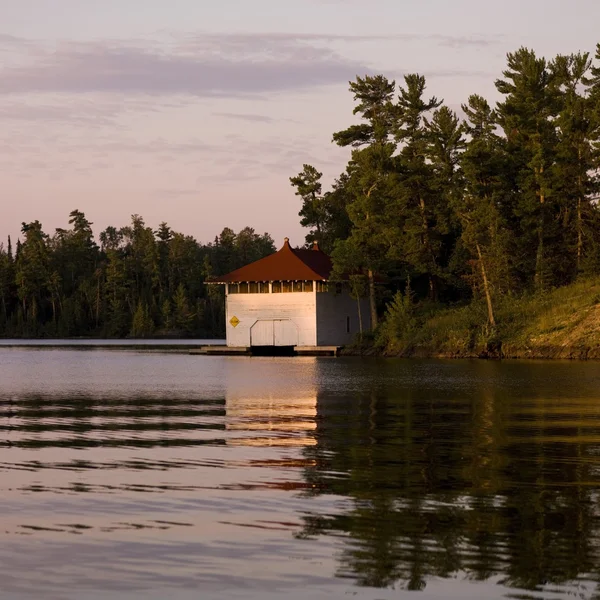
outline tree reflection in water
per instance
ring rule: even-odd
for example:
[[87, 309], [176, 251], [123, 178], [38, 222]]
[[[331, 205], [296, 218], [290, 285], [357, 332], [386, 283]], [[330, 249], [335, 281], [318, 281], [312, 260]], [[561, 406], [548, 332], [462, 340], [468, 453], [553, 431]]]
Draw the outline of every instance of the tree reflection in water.
[[374, 386], [370, 394], [319, 394], [315, 445], [303, 449], [315, 466], [305, 469], [306, 480], [312, 485], [310, 494], [334, 494], [349, 501], [341, 505], [352, 507], [337, 515], [306, 515], [300, 536], [345, 535], [337, 576], [357, 578], [359, 585], [380, 587], [401, 586], [411, 590], [425, 589], [428, 578], [462, 576], [477, 580], [496, 579], [506, 586], [531, 590], [588, 579], [598, 568], [598, 470], [596, 459], [600, 450], [600, 411], [594, 398], [550, 400], [533, 384], [514, 391], [491, 384], [479, 388], [478, 394], [418, 388], [395, 390]]
[[[334, 573], [359, 585], [434, 591], [433, 578], [458, 578], [504, 584], [516, 598], [590, 596], [596, 587], [598, 564], [598, 507], [600, 436], [600, 370], [592, 364], [311, 359], [228, 359], [187, 363], [175, 359], [128, 356], [127, 361], [120, 354], [100, 353], [91, 367], [84, 354], [49, 354], [21, 353], [4, 374], [0, 391], [0, 447], [3, 451], [3, 529], [60, 537], [67, 527], [83, 533], [101, 560], [79, 561], [67, 573], [69, 586], [77, 572], [81, 583], [93, 579], [97, 563], [128, 561], [129, 552], [107, 554], [105, 533], [126, 531], [130, 542], [140, 542], [136, 532], [184, 522], [202, 532], [206, 555], [221, 557], [220, 585], [230, 580], [232, 564], [269, 565], [277, 587], [294, 573], [304, 584], [307, 580], [306, 564], [281, 559], [278, 570], [268, 561], [285, 557], [283, 546], [295, 556], [313, 556], [318, 585]], [[168, 579], [182, 557], [169, 555], [170, 538], [165, 537], [150, 565], [165, 565], [161, 576]], [[26, 559], [41, 545], [35, 544], [17, 556], [15, 574], [34, 572]], [[248, 551], [231, 554], [222, 536], [232, 534], [232, 522], [239, 524], [232, 539]], [[33, 509], [24, 521], [10, 512], [22, 504]], [[196, 583], [214, 575], [214, 564], [198, 572]], [[294, 542], [290, 532], [313, 542]], [[59, 507], [73, 518], [64, 521]], [[237, 517], [221, 519], [225, 511]], [[333, 551], [336, 567], [328, 564]], [[3, 558], [15, 560], [10, 551]]]

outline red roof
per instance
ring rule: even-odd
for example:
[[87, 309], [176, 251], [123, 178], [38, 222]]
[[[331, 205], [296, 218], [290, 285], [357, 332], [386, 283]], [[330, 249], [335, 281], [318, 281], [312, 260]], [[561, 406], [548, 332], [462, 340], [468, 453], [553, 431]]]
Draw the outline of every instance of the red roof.
[[299, 281], [303, 280], [314, 281], [328, 281], [332, 268], [332, 261], [326, 254], [321, 251], [315, 243], [312, 249], [293, 249], [290, 245], [287, 237], [283, 246], [279, 251], [225, 275], [212, 278], [211, 283], [249, 282], [260, 281]]

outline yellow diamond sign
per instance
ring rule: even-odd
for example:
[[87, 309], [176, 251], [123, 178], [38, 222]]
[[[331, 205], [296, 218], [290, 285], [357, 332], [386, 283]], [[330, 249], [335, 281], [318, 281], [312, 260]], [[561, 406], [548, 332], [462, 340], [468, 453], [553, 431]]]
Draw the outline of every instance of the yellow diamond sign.
[[234, 328], [238, 326], [240, 322], [240, 320], [235, 316], [233, 316], [229, 321], [230, 323]]

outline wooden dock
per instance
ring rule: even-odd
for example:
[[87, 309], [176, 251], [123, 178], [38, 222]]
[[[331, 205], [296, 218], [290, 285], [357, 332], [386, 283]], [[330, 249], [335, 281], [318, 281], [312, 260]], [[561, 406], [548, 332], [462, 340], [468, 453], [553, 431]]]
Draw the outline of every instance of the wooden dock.
[[[221, 345], [215, 345], [211, 346], [204, 346], [197, 349], [190, 350], [188, 354], [195, 355], [218, 356], [252, 356], [256, 354], [263, 356], [269, 356], [268, 348], [261, 347], [260, 352], [253, 352], [253, 347], [232, 347]], [[289, 356], [339, 356], [340, 347], [336, 346], [296, 346], [290, 349]], [[272, 355], [279, 355], [279, 353], [274, 351]]]
[[338, 356], [340, 350], [340, 346], [297, 346], [293, 349], [297, 355], [310, 356]]
[[190, 350], [188, 354], [195, 355], [227, 356], [251, 356], [251, 348], [247, 347], [230, 347], [223, 345], [214, 345], [212, 346], [203, 346], [197, 349]]

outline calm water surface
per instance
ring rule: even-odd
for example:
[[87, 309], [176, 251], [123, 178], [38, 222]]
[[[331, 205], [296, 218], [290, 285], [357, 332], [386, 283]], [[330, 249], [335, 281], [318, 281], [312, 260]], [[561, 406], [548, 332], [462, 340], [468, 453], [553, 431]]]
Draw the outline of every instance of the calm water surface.
[[207, 357], [111, 350], [0, 349], [0, 598], [140, 598], [356, 599], [365, 600], [451, 598], [600, 598], [600, 365], [593, 363], [509, 363], [296, 358]]
[[219, 339], [113, 339], [81, 338], [59, 339], [20, 339], [0, 338], [0, 347], [5, 346], [62, 346], [66, 347], [73, 346], [97, 347], [106, 346], [113, 346], [117, 347], [130, 346], [191, 346], [214, 345], [225, 345], [226, 341]]

